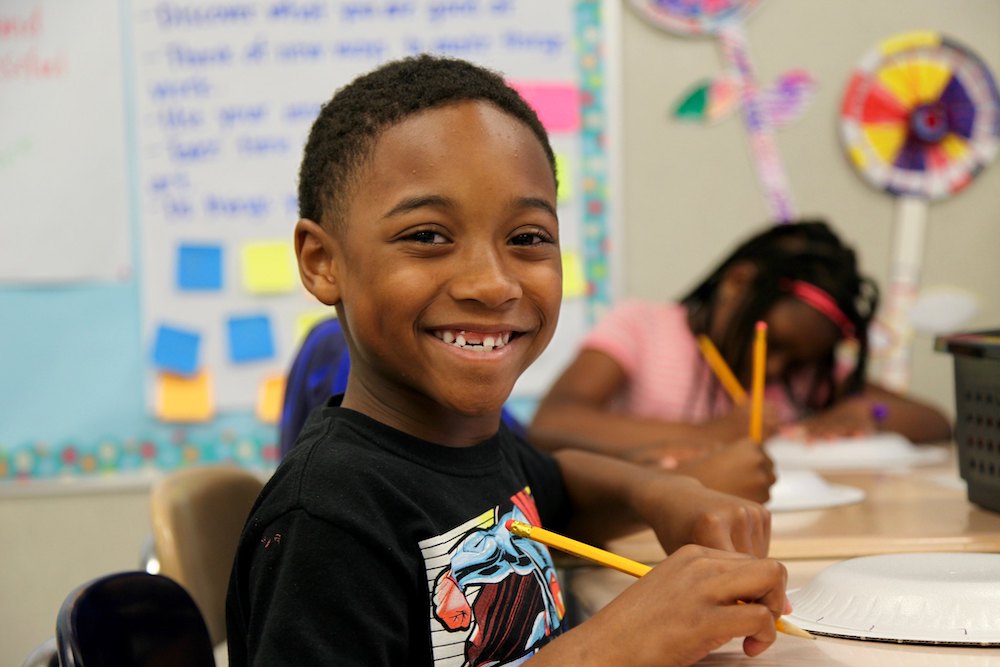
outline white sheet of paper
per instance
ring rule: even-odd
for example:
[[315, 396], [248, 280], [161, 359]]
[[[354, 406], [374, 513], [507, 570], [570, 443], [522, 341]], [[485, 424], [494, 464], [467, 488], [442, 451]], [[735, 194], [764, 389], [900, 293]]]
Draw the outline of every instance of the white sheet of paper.
[[765, 444], [768, 453], [779, 468], [789, 470], [878, 470], [902, 467], [910, 467], [940, 463], [947, 458], [947, 452], [939, 448], [918, 447], [902, 436], [894, 433], [877, 433], [866, 436], [809, 442], [778, 436], [769, 439]]

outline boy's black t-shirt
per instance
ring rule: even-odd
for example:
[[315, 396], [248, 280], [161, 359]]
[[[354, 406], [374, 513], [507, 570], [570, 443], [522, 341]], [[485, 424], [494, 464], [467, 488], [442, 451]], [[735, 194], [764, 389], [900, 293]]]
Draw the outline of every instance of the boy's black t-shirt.
[[337, 404], [338, 397], [312, 415], [290, 456], [282, 463], [257, 501], [239, 544], [226, 605], [230, 665], [452, 665], [503, 664], [531, 654], [564, 630], [564, 604], [550, 556], [544, 547], [527, 539], [513, 539], [503, 526], [509, 517], [561, 530], [569, 516], [568, 502], [557, 463], [502, 427], [495, 437], [469, 448], [445, 447], [414, 438]]

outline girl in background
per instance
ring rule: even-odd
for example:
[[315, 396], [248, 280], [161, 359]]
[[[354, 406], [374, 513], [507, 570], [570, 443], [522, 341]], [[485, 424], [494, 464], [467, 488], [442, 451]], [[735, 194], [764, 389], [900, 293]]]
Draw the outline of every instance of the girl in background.
[[626, 301], [610, 313], [586, 338], [579, 354], [541, 401], [530, 430], [534, 444], [554, 449], [578, 440], [584, 447], [642, 462], [654, 462], [699, 476], [706, 485], [753, 498], [766, 497], [766, 488], [773, 479], [766, 456], [746, 440], [749, 418], [747, 405], [735, 405], [698, 351], [697, 336], [708, 335], [744, 387], [750, 387], [754, 326], [759, 319], [768, 323], [765, 436], [779, 429], [811, 439], [858, 435], [880, 430], [897, 432], [915, 442], [946, 441], [950, 436], [949, 420], [936, 408], [867, 382], [868, 330], [878, 306], [878, 287], [859, 272], [855, 253], [821, 220], [771, 226], [738, 246], [715, 270], [678, 303]]

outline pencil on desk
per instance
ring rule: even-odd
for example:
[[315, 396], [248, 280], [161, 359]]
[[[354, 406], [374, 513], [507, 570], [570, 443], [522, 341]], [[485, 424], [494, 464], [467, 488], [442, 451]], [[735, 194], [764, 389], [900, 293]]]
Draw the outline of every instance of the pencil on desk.
[[[504, 525], [510, 533], [516, 536], [533, 540], [545, 545], [635, 577], [642, 577], [652, 569], [650, 566], [629, 559], [610, 552], [524, 522], [510, 519]], [[812, 634], [778, 617], [775, 626], [778, 631], [793, 636], [815, 639]], [[746, 604], [739, 600], [738, 604]]]
[[747, 400], [746, 392], [729, 367], [710, 338], [703, 334], [697, 337], [697, 344], [708, 365], [736, 405], [741, 405]]
[[753, 364], [752, 371], [750, 430], [750, 437], [756, 444], [761, 444], [763, 439], [763, 405], [766, 370], [766, 346], [767, 324], [762, 321], [757, 321], [755, 331], [755, 337], [753, 345]]

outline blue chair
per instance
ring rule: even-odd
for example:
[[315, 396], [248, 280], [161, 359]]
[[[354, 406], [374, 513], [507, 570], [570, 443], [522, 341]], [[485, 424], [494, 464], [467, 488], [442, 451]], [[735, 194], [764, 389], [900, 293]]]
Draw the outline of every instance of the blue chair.
[[169, 665], [184, 665], [188, 667], [215, 667], [213, 649], [208, 630], [196, 604], [182, 586], [167, 577], [140, 571], [130, 571], [101, 576], [82, 585], [69, 594], [59, 610], [56, 626], [56, 639], [61, 667], [157, 667]]
[[[337, 318], [321, 321], [311, 329], [304, 340], [292, 364], [287, 379], [279, 433], [279, 457], [284, 458], [294, 445], [300, 431], [311, 411], [329, 398], [346, 390], [350, 366], [350, 358], [343, 332]], [[513, 432], [525, 437], [526, 430], [508, 410], [504, 409], [501, 418]]]

